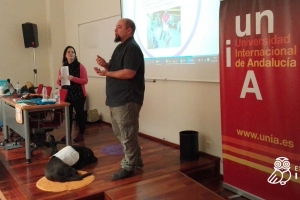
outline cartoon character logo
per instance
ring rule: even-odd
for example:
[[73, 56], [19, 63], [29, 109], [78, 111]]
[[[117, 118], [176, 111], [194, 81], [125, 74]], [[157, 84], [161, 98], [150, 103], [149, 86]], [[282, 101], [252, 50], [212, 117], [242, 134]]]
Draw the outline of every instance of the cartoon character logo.
[[[285, 157], [277, 157], [274, 163], [274, 171], [270, 176], [267, 181], [271, 184], [276, 184], [280, 183], [281, 185], [285, 185], [290, 179], [291, 178], [290, 165], [289, 159]], [[286, 173], [287, 173], [288, 178], [285, 180], [283, 180], [285, 172]]]

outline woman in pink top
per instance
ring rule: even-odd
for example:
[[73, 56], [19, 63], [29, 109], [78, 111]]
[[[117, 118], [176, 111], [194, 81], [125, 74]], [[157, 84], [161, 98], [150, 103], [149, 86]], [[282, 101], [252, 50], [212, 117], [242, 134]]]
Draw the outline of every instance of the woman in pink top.
[[[70, 125], [70, 132], [72, 129], [73, 113], [73, 109], [75, 110], [77, 118], [77, 122], [79, 126], [79, 133], [73, 141], [78, 142], [84, 140], [83, 133], [84, 135], [86, 120], [86, 114], [84, 110], [84, 106], [86, 98], [86, 93], [85, 86], [88, 82], [87, 72], [84, 66], [77, 60], [75, 48], [71, 46], [67, 46], [64, 51], [63, 56], [63, 61], [62, 59], [63, 66], [68, 66], [69, 74], [66, 78], [70, 81], [70, 85], [61, 85], [61, 81], [63, 78], [61, 74], [61, 70], [59, 70], [57, 84], [63, 88], [68, 90], [66, 101], [70, 103], [69, 109]], [[67, 139], [64, 137], [60, 140], [64, 141]]]

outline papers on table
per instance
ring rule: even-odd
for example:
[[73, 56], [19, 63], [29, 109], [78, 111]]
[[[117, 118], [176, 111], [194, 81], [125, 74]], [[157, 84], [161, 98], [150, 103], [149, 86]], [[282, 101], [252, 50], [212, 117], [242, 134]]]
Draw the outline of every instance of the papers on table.
[[70, 85], [70, 81], [66, 78], [69, 76], [69, 71], [68, 66], [62, 66], [61, 69], [61, 74], [62, 78], [61, 82], [61, 86], [66, 85]]
[[25, 105], [17, 104], [15, 106], [15, 117], [17, 122], [23, 124], [23, 113], [21, 109], [23, 108], [21, 107]]

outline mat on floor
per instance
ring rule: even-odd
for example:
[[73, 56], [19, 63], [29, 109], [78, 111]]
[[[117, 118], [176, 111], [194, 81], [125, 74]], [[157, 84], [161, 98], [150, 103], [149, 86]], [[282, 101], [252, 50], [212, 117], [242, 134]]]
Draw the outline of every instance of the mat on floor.
[[[45, 176], [38, 180], [36, 184], [37, 188], [38, 188], [44, 191], [55, 192], [60, 192], [68, 190], [72, 190], [76, 189], [81, 188], [88, 185], [93, 182], [94, 178], [95, 178], [94, 175], [91, 175], [84, 178], [84, 179], [80, 181], [63, 182], [57, 182], [49, 181]], [[78, 171], [79, 174], [84, 174], [88, 172], [82, 171]]]
[[108, 145], [101, 148], [101, 151], [103, 154], [116, 156], [123, 155], [124, 155], [123, 148], [124, 147], [120, 144], [110, 144], [112, 145]]

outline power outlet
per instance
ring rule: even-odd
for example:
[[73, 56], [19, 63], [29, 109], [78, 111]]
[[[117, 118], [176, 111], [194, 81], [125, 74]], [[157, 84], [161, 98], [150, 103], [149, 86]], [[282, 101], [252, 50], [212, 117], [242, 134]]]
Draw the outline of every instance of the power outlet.
[[210, 141], [206, 141], [206, 147], [207, 149], [211, 149], [211, 142]]

